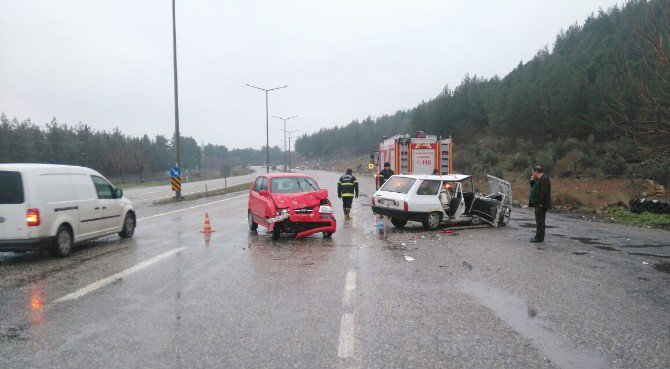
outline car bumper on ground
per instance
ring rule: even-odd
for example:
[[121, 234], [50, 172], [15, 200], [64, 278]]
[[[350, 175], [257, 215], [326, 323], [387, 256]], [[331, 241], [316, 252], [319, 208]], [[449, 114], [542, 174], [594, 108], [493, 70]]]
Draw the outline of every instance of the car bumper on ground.
[[293, 214], [287, 219], [282, 222], [281, 221], [282, 231], [292, 233], [296, 233], [296, 238], [304, 237], [313, 234], [323, 232], [335, 233], [336, 229], [336, 220], [332, 214], [322, 214], [315, 212], [316, 213], [304, 214]]
[[53, 237], [42, 237], [44, 238], [21, 239], [16, 239], [0, 240], [0, 252], [19, 252], [36, 251], [48, 246], [53, 242]]

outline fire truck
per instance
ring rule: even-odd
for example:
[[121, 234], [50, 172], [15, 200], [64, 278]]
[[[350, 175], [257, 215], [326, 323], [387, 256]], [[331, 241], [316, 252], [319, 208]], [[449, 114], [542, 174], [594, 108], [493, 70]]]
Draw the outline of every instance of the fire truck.
[[384, 163], [389, 162], [393, 171], [397, 174], [433, 174], [436, 170], [438, 174], [453, 174], [453, 168], [452, 154], [453, 150], [453, 142], [451, 137], [443, 139], [435, 135], [427, 135], [422, 131], [418, 131], [413, 138], [406, 134], [396, 135], [388, 138], [384, 137], [379, 145], [378, 150], [371, 155], [371, 163], [375, 168], [375, 172], [379, 172], [383, 167]]

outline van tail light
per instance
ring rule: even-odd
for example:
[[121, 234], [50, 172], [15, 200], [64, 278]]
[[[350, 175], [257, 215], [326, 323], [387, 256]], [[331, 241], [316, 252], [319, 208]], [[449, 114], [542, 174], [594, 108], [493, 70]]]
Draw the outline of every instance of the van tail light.
[[406, 212], [408, 212], [408, 202], [406, 201], [404, 201], [404, 205], [403, 210]]
[[29, 209], [27, 210], [26, 219], [27, 225], [32, 227], [33, 226], [39, 226], [40, 224], [40, 218], [39, 211], [40, 210], [32, 208], [34, 209]]

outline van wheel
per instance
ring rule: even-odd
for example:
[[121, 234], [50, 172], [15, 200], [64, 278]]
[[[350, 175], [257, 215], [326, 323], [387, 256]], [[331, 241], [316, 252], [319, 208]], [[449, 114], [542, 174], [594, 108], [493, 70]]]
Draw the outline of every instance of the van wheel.
[[71, 232], [69, 228], [65, 225], [61, 225], [58, 230], [53, 244], [52, 251], [56, 256], [63, 257], [67, 256], [71, 252], [73, 244], [73, 237]]
[[271, 236], [271, 238], [275, 240], [280, 238], [281, 233], [281, 229], [279, 227], [275, 226], [272, 231]]
[[403, 219], [393, 218], [391, 218], [391, 222], [394, 226], [398, 228], [402, 228], [406, 225], [408, 221]]
[[425, 221], [423, 222], [422, 223], [425, 229], [430, 230], [437, 230], [441, 223], [441, 214], [438, 212], [430, 212], [426, 217]]
[[258, 224], [255, 222], [254, 222], [252, 213], [249, 210], [248, 212], [248, 221], [249, 229], [252, 230], [252, 231], [257, 229], [258, 228]]
[[332, 234], [334, 233], [330, 232], [323, 232], [323, 236], [324, 238], [328, 238], [332, 237]]
[[125, 218], [124, 221], [122, 230], [118, 233], [121, 238], [130, 238], [134, 235], [135, 225], [135, 218], [133, 214], [131, 213], [127, 213]]

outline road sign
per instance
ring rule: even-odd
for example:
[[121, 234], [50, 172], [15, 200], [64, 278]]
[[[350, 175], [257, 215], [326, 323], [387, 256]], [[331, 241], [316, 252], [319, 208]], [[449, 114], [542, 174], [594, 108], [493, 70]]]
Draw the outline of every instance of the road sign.
[[171, 180], [172, 190], [175, 191], [181, 191], [181, 178], [177, 176], [178, 177], [172, 177]]
[[171, 177], [176, 177], [180, 176], [181, 172], [180, 168], [178, 167], [173, 167], [170, 169], [170, 173]]

